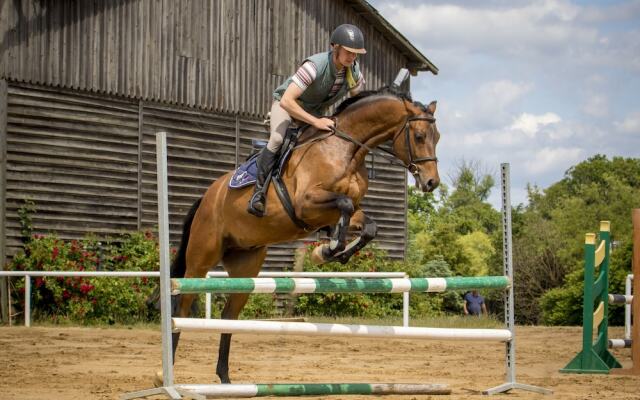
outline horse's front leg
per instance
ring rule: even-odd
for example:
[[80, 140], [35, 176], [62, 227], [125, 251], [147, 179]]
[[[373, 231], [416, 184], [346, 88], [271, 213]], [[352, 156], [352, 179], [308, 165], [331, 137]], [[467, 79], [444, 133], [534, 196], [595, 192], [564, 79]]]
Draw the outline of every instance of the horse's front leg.
[[316, 264], [321, 264], [327, 262], [333, 261], [335, 255], [342, 252], [345, 248], [346, 237], [348, 230], [351, 218], [354, 212], [354, 206], [352, 201], [349, 197], [342, 195], [338, 195], [335, 199], [335, 206], [340, 212], [340, 217], [337, 224], [335, 226], [329, 242], [314, 249], [311, 255], [311, 260]]
[[344, 264], [357, 252], [363, 248], [373, 239], [374, 239], [377, 233], [377, 224], [360, 209], [358, 209], [351, 218], [350, 225], [350, 229], [356, 229], [359, 231], [359, 235], [349, 243], [345, 247], [343, 251], [335, 255], [334, 254], [334, 259]]

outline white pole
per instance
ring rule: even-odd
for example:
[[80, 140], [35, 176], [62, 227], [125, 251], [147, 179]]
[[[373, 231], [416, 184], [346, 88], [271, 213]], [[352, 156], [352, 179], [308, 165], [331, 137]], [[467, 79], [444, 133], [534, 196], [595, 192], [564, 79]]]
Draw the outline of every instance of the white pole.
[[30, 327], [31, 302], [31, 278], [29, 275], [25, 275], [25, 304], [24, 315], [25, 327]]
[[403, 292], [403, 326], [405, 327], [409, 327], [409, 315], [410, 293], [408, 292]]
[[[205, 318], [207, 319], [211, 319], [211, 303], [212, 297], [210, 292], [207, 292], [205, 295]], [[206, 278], [208, 278], [211, 276], [207, 275]]]
[[402, 339], [401, 338], [442, 340], [489, 341], [508, 342], [513, 338], [510, 331], [506, 329], [461, 329], [393, 326], [358, 325], [295, 322], [268, 321], [248, 320], [230, 320], [186, 318], [173, 318], [173, 327], [177, 329], [207, 330], [219, 333], [260, 333], [280, 335], [341, 336]]
[[160, 278], [161, 304], [162, 357], [163, 373], [163, 387], [169, 387], [173, 386], [173, 361], [172, 346], [171, 323], [171, 309], [170, 280], [169, 231], [168, 198], [168, 185], [166, 137], [166, 132], [158, 132], [156, 136], [157, 174], [158, 216], [159, 241], [160, 263]]
[[[624, 339], [631, 339], [631, 304], [627, 303], [625, 306], [625, 334]], [[633, 274], [628, 274], [626, 278], [625, 285], [625, 294], [627, 297], [632, 295], [631, 290], [632, 284]], [[640, 294], [635, 294], [639, 296]]]

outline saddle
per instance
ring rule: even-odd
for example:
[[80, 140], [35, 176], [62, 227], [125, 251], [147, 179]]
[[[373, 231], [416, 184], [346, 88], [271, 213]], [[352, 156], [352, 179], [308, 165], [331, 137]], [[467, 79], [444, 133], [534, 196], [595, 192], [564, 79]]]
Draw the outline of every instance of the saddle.
[[[285, 210], [293, 222], [302, 229], [311, 231], [311, 227], [297, 217], [288, 191], [282, 179], [282, 173], [292, 153], [298, 142], [300, 135], [307, 126], [303, 127], [292, 127], [288, 128], [282, 145], [278, 153], [274, 167], [270, 172], [265, 181], [265, 193], [273, 180], [276, 192]], [[257, 167], [256, 163], [259, 152], [266, 146], [267, 142], [254, 140], [252, 143], [257, 150], [243, 163], [235, 170], [228, 185], [230, 189], [239, 189], [254, 185], [257, 179]]]

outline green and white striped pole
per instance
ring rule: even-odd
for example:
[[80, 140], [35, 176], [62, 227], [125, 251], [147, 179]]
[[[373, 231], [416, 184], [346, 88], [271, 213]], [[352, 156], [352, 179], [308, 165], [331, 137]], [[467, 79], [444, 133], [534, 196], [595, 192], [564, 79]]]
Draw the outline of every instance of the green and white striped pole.
[[415, 292], [442, 292], [450, 290], [489, 289], [505, 289], [510, 287], [511, 281], [507, 276], [482, 276], [477, 277], [421, 278], [391, 278], [383, 279], [379, 278], [365, 279], [352, 278], [348, 279], [340, 278], [199, 278], [184, 278], [172, 279], [172, 294], [200, 293], [204, 292], [213, 293], [392, 293]]
[[205, 396], [209, 398], [242, 398], [272, 396], [315, 396], [338, 395], [387, 395], [391, 394], [402, 395], [447, 395], [452, 392], [447, 385], [441, 384], [379, 384], [357, 383], [317, 383], [313, 384], [301, 383], [297, 384], [222, 384], [215, 385], [195, 384], [176, 385], [179, 389]]

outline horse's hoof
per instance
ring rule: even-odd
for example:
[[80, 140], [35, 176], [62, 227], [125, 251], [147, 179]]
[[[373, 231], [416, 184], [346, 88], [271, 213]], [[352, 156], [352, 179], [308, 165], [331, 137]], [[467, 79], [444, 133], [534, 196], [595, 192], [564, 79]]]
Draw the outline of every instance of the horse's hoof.
[[313, 264], [317, 265], [324, 264], [326, 261], [322, 254], [323, 250], [326, 245], [321, 245], [314, 248], [314, 249], [311, 254], [310, 259]]
[[153, 378], [153, 383], [155, 387], [162, 387], [164, 386], [163, 377], [163, 371], [159, 370], [161, 371], [157, 371]]

